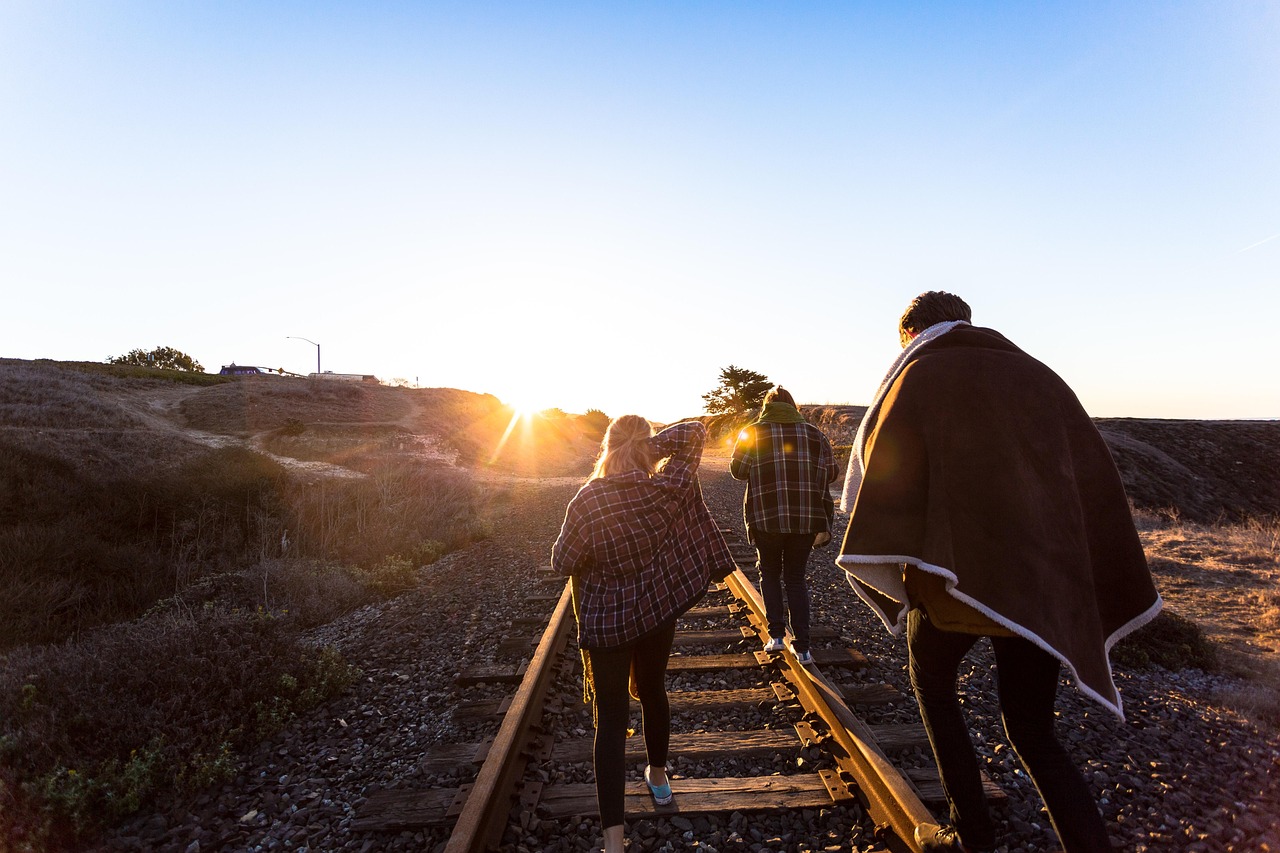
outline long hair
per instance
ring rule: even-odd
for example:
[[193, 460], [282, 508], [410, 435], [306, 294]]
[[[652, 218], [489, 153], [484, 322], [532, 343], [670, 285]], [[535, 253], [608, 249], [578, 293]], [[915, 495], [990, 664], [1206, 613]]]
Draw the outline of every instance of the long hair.
[[623, 415], [611, 421], [602, 442], [600, 454], [590, 479], [609, 476], [637, 470], [653, 473], [658, 460], [649, 441], [653, 434], [652, 428], [648, 421], [637, 415]]

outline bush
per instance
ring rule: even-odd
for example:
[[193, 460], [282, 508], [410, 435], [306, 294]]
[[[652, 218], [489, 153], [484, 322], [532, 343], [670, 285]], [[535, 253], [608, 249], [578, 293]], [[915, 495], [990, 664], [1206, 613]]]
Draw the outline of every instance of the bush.
[[295, 716], [340, 691], [355, 675], [333, 651], [306, 646], [289, 623], [262, 613], [207, 608], [116, 626], [95, 633], [82, 642], [11, 652], [0, 676], [0, 805], [0, 838], [6, 847], [45, 849], [88, 836], [140, 807], [156, 789], [192, 790], [228, 776], [233, 751], [257, 742]]
[[1166, 607], [1154, 620], [1122, 640], [1113, 647], [1111, 657], [1115, 664], [1133, 668], [1140, 668], [1157, 665], [1170, 670], [1197, 668], [1207, 671], [1215, 670], [1218, 664], [1216, 651], [1195, 623], [1178, 615]]
[[148, 351], [135, 349], [123, 355], [110, 357], [106, 360], [107, 364], [151, 367], [186, 372], [203, 373], [203, 366], [186, 353], [167, 346], [160, 346]]
[[576, 419], [576, 423], [581, 434], [587, 441], [598, 442], [602, 440], [612, 419], [601, 410], [592, 408]]
[[289, 417], [281, 427], [276, 430], [276, 433], [283, 436], [295, 437], [304, 434], [307, 430], [306, 424], [298, 418]]

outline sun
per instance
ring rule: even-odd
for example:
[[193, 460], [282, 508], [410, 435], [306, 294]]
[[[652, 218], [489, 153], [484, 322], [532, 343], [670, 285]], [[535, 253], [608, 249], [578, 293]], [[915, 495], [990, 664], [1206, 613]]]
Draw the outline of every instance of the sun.
[[523, 391], [516, 391], [500, 397], [505, 405], [512, 410], [514, 419], [530, 420], [533, 416], [545, 410], [547, 406], [542, 402], [536, 399], [535, 396]]
[[534, 402], [530, 397], [518, 393], [500, 397], [503, 403], [512, 413], [510, 419], [489, 460], [489, 464], [493, 464], [501, 453], [519, 424], [524, 435], [528, 436], [534, 428], [533, 419], [541, 412], [545, 411], [546, 407]]

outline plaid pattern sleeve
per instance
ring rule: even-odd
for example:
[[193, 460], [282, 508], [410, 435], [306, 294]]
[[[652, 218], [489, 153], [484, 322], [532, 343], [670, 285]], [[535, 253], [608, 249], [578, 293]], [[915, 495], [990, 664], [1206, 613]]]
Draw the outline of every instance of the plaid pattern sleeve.
[[724, 541], [701, 500], [696, 475], [706, 431], [702, 424], [695, 422], [672, 426], [653, 438], [654, 446], [668, 459], [662, 471], [652, 476], [636, 471], [589, 481], [570, 502], [559, 538], [553, 547], [552, 566], [562, 574], [574, 576], [580, 645], [589, 648], [606, 648], [627, 642], [675, 615], [705, 591], [712, 562], [731, 561]]
[[560, 534], [553, 546], [552, 559], [552, 568], [562, 575], [568, 576], [585, 571], [591, 567], [590, 541], [588, 535], [592, 501], [588, 499], [581, 499], [591, 484], [587, 483], [568, 505]]
[[744, 518], [749, 529], [777, 533], [814, 533], [829, 530], [831, 502], [828, 485], [840, 475], [830, 443], [822, 432], [811, 424], [760, 422], [748, 425], [739, 436], [730, 464], [732, 476], [748, 481], [744, 501]]

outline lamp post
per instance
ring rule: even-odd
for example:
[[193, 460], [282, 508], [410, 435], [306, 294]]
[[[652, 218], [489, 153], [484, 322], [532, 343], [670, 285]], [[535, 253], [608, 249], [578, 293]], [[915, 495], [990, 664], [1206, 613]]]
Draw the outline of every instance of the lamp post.
[[319, 344], [304, 337], [296, 336], [285, 336], [289, 339], [296, 339], [303, 340], [315, 346], [317, 351], [317, 369], [316, 371], [317, 375], [321, 373], [320, 350], [320, 344]]

